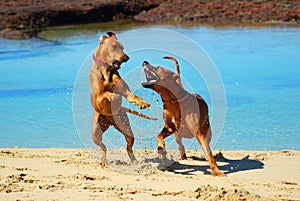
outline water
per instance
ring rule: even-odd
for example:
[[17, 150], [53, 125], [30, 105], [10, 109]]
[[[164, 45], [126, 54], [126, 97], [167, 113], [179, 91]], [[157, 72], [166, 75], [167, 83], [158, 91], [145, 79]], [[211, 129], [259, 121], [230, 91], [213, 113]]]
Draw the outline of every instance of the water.
[[[300, 28], [269, 28], [234, 27], [216, 28], [199, 26], [187, 27], [159, 26], [185, 35], [192, 39], [208, 53], [215, 64], [224, 84], [226, 95], [226, 118], [222, 134], [213, 149], [279, 150], [284, 149], [291, 149], [300, 150], [300, 61]], [[83, 147], [82, 140], [85, 144], [92, 145], [85, 139], [90, 139], [90, 120], [92, 111], [89, 105], [85, 105], [86, 112], [82, 114], [83, 120], [79, 127], [86, 127], [84, 133], [77, 134], [73, 120], [72, 105], [72, 99], [74, 84], [81, 65], [98, 44], [99, 32], [94, 29], [74, 30], [67, 27], [52, 30], [42, 34], [42, 38], [38, 38], [22, 41], [12, 41], [0, 39], [0, 141], [0, 147], [20, 146], [25, 147]], [[108, 146], [117, 147], [125, 147], [125, 142], [122, 135], [111, 129], [105, 135], [105, 139]], [[156, 148], [156, 137], [143, 137], [143, 133], [135, 133], [138, 138], [134, 148]], [[201, 80], [188, 80], [192, 89], [199, 93], [210, 103], [210, 95]], [[151, 51], [146, 54], [131, 52], [132, 61], [143, 61], [145, 57], [158, 63], [157, 57], [161, 57], [161, 52]], [[131, 77], [126, 76], [127, 72], [135, 71], [138, 64], [131, 66], [129, 62], [121, 73], [126, 81], [139, 86]], [[156, 127], [148, 127], [144, 120], [137, 120], [132, 124], [139, 125], [154, 134], [161, 130]], [[159, 105], [155, 105], [153, 110], [142, 111], [153, 116], [158, 116]], [[147, 100], [154, 101], [157, 96], [148, 90]], [[182, 63], [182, 72], [184, 77], [189, 78], [189, 72], [183, 69], [186, 64]], [[189, 148], [198, 149], [199, 145], [195, 142], [191, 142]], [[136, 93], [143, 94], [146, 89], [139, 89]], [[125, 30], [118, 29], [117, 33], [122, 34]], [[90, 97], [82, 97], [83, 103]], [[130, 115], [131, 120], [140, 119]], [[171, 63], [161, 63], [167, 66]], [[170, 144], [175, 140], [170, 138]]]

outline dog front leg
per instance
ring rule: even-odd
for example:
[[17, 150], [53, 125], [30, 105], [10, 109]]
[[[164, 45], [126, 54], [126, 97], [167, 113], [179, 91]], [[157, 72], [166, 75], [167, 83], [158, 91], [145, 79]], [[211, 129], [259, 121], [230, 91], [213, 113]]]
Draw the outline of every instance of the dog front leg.
[[125, 96], [127, 100], [131, 103], [133, 103], [137, 104], [140, 108], [140, 109], [144, 109], [145, 108], [150, 107], [150, 104], [149, 104], [141, 98], [140, 97], [136, 95], [131, 92], [128, 92]]
[[118, 113], [121, 107], [122, 99], [121, 95], [113, 93], [107, 91], [105, 92], [96, 98], [96, 100], [95, 109], [98, 113], [107, 115], [116, 114]]
[[165, 144], [164, 139], [169, 136], [174, 132], [172, 128], [163, 127], [165, 128], [159, 133], [157, 138], [158, 148], [158, 153], [160, 158], [165, 158], [167, 154], [167, 152], [165, 148]]
[[138, 96], [131, 92], [128, 86], [125, 81], [118, 76], [116, 75], [113, 76], [114, 85], [116, 86], [115, 89], [116, 93], [120, 94], [125, 97], [128, 101], [128, 102], [137, 104], [140, 108], [141, 109], [143, 109], [152, 106]]

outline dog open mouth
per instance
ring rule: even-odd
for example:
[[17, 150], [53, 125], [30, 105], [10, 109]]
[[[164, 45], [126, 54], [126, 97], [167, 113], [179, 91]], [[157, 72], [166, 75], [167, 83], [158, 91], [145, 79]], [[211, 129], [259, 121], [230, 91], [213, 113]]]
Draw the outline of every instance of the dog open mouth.
[[112, 69], [115, 70], [119, 70], [121, 67], [121, 62], [120, 62], [116, 60], [116, 62], [115, 60], [112, 64]]
[[159, 76], [150, 68], [145, 65], [142, 68], [145, 74], [146, 78], [146, 82], [143, 82], [142, 85], [143, 87], [150, 86], [156, 84], [159, 80]]

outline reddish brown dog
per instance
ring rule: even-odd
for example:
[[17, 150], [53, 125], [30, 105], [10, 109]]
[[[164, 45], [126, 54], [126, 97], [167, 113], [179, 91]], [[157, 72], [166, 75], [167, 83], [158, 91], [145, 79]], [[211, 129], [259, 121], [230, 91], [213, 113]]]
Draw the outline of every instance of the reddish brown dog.
[[143, 87], [152, 89], [160, 95], [163, 103], [163, 112], [165, 124], [163, 129], [159, 134], [157, 138], [159, 155], [162, 157], [166, 156], [165, 144], [164, 139], [174, 133], [177, 144], [178, 142], [181, 159], [185, 159], [187, 158], [184, 147], [182, 143], [182, 138], [191, 138], [196, 137], [202, 148], [208, 160], [213, 176], [222, 176], [223, 174], [219, 169], [213, 156], [209, 145], [212, 135], [208, 114], [208, 106], [199, 94], [190, 94], [182, 87], [181, 83], [178, 63], [176, 59], [171, 57], [164, 57], [174, 61], [176, 65], [176, 74], [166, 68], [160, 66], [154, 67], [146, 61], [143, 64], [143, 69], [146, 76], [146, 82], [142, 83]]
[[106, 162], [106, 147], [103, 143], [102, 138], [104, 132], [112, 125], [124, 135], [127, 143], [127, 153], [132, 162], [135, 158], [132, 148], [134, 143], [134, 136], [130, 126], [130, 123], [126, 112], [129, 112], [145, 118], [154, 120], [154, 119], [130, 109], [122, 107], [122, 96], [126, 98], [129, 102], [137, 104], [142, 109], [150, 106], [148, 103], [137, 96], [130, 91], [128, 86], [118, 73], [122, 63], [128, 61], [129, 57], [123, 52], [123, 46], [117, 39], [116, 34], [112, 32], [107, 32], [108, 36], [103, 36], [100, 38], [100, 42], [93, 56], [93, 63], [90, 72], [91, 103], [94, 109], [94, 114], [92, 122], [92, 138], [95, 144], [99, 146], [102, 157], [100, 164], [104, 166]]

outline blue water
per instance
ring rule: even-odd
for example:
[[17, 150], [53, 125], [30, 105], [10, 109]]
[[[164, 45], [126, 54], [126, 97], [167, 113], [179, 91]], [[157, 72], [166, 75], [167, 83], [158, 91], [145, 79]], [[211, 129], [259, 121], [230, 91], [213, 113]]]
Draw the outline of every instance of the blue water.
[[[165, 28], [175, 31], [188, 37], [193, 40], [206, 51], [213, 61], [224, 84], [226, 96], [226, 115], [224, 127], [214, 149], [278, 150], [285, 149], [300, 150], [300, 28], [264, 28], [232, 27], [226, 28], [196, 27], [186, 28], [166, 26], [161, 28]], [[99, 33], [95, 32], [94, 34], [80, 34], [61, 38], [57, 37], [47, 40], [38, 38], [22, 41], [13, 41], [0, 39], [0, 147], [20, 146], [25, 147], [82, 147], [91, 142], [85, 142], [85, 139], [90, 139], [90, 120], [92, 113], [90, 106], [86, 104], [86, 112], [82, 114], [83, 120], [80, 124], [78, 133], [73, 119], [72, 104], [72, 97], [76, 78], [82, 64], [98, 44]], [[149, 137], [143, 144], [143, 137], [139, 137], [134, 148], [156, 148], [156, 137]], [[113, 146], [125, 147], [123, 136], [111, 129], [105, 136], [108, 145], [111, 134], [115, 139]], [[198, 79], [190, 81], [191, 87], [203, 96], [209, 102], [210, 96]], [[155, 60], [157, 54], [153, 52], [143, 55], [133, 53], [129, 56], [136, 56], [135, 60]], [[146, 130], [155, 134], [161, 130], [153, 127]], [[189, 148], [200, 148], [197, 143], [192, 142]], [[155, 98], [156, 94], [148, 92], [151, 100]], [[83, 103], [90, 97], [82, 97]], [[149, 112], [153, 117], [159, 114]], [[189, 73], [183, 70], [183, 75]], [[136, 137], [143, 134], [136, 133]], [[127, 71], [131, 70], [128, 64]], [[125, 76], [126, 81], [131, 79]], [[125, 71], [121, 72], [125, 75]]]

